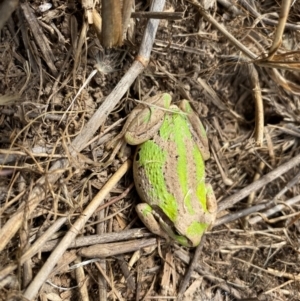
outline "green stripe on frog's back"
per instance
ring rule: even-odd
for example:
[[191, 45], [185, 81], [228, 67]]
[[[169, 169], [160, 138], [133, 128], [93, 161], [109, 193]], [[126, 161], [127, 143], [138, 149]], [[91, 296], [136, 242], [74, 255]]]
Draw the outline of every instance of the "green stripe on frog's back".
[[186, 138], [187, 140], [192, 139], [192, 137], [185, 117], [180, 110], [178, 114], [174, 113], [166, 115], [165, 120], [160, 130], [160, 137], [165, 140], [169, 139], [170, 142], [173, 141], [176, 148], [176, 152], [178, 155], [176, 172], [177, 172], [176, 178], [177, 178], [179, 183], [181, 192], [185, 199], [185, 205], [189, 213], [191, 214], [195, 213], [191, 204], [191, 195], [189, 194], [188, 179], [188, 173], [187, 150], [185, 142]]
[[[206, 192], [204, 180], [204, 173], [205, 168], [203, 159], [200, 151], [195, 143], [187, 143], [193, 141], [193, 138], [189, 127], [191, 126], [187, 119], [187, 117], [180, 110], [178, 114], [175, 113], [166, 115], [165, 120], [160, 130], [160, 137], [163, 139], [168, 139], [174, 142], [176, 146], [178, 156], [177, 165], [177, 176], [182, 194], [183, 194], [185, 206], [190, 214], [196, 214], [192, 202], [193, 193], [195, 193], [197, 198], [200, 202], [202, 208], [206, 211]], [[193, 172], [195, 173], [197, 187], [192, 187], [190, 186], [196, 183], [188, 183]], [[188, 158], [193, 158], [192, 162], [188, 162]], [[193, 155], [188, 155], [190, 151]]]
[[174, 196], [168, 191], [165, 180], [164, 176], [163, 169], [166, 163], [167, 157], [167, 152], [159, 147], [154, 141], [150, 140], [143, 143], [140, 148], [138, 152], [138, 163], [141, 168], [143, 168], [146, 177], [150, 183], [149, 190], [145, 193], [147, 193], [148, 197], [152, 199], [153, 203], [158, 205], [170, 219], [173, 223], [177, 217], [177, 202]]
[[198, 200], [199, 200], [203, 210], [208, 213], [206, 202], [206, 196], [207, 190], [206, 192], [205, 177], [205, 166], [203, 158], [199, 149], [195, 143], [193, 150], [193, 155], [196, 171], [196, 177], [199, 181], [197, 186], [196, 189], [196, 195]]

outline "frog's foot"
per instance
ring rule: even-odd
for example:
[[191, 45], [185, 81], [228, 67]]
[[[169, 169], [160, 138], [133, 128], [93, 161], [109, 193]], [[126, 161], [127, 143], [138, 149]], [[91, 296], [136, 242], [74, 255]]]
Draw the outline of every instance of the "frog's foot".
[[217, 203], [215, 195], [212, 187], [211, 184], [207, 184], [206, 182], [206, 196], [207, 210], [214, 216], [214, 220], [215, 219], [217, 212]]
[[115, 141], [114, 149], [110, 150], [110, 146], [112, 145], [106, 145], [106, 150], [107, 150], [105, 158], [109, 157], [108, 158], [103, 165], [103, 168], [107, 168], [115, 160], [116, 156], [122, 161], [120, 162], [125, 162], [131, 155], [131, 149], [124, 140], [123, 138], [120, 139]]
[[139, 217], [147, 228], [153, 233], [168, 240], [169, 240], [169, 237], [167, 233], [163, 231], [163, 230], [160, 225], [155, 218], [153, 214], [153, 209], [148, 204], [144, 203], [141, 203], [136, 206], [136, 211]]
[[106, 144], [105, 148], [108, 150], [112, 150], [112, 152], [108, 161], [109, 162], [113, 161], [113, 160], [118, 153], [119, 158], [123, 159], [123, 152], [126, 146], [126, 143], [125, 136], [128, 130], [138, 114], [141, 110], [141, 106], [138, 106], [130, 113], [120, 133], [117, 135], [110, 141]]

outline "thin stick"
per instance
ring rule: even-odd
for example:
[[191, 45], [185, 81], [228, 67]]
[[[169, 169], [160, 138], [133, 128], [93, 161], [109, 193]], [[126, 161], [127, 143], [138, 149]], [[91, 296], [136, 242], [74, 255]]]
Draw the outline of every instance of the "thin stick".
[[252, 87], [252, 94], [254, 99], [255, 105], [255, 135], [256, 145], [260, 147], [263, 143], [264, 120], [264, 109], [260, 85], [258, 73], [254, 65], [252, 64], [248, 64], [248, 71], [250, 83]]
[[264, 176], [259, 180], [253, 183], [246, 187], [229, 197], [224, 199], [221, 203], [218, 204], [218, 211], [221, 211], [232, 206], [250, 194], [251, 192], [256, 191], [274, 180], [279, 177], [286, 172], [290, 170], [300, 163], [300, 155], [297, 155], [289, 161], [283, 164]]
[[[231, 296], [236, 298], [236, 299], [240, 300], [240, 296], [239, 293], [232, 285], [230, 286], [223, 279], [216, 277], [215, 273], [211, 273], [208, 267], [204, 264], [201, 264], [198, 260], [198, 263], [196, 263], [195, 271], [207, 279], [211, 282], [215, 284], [220, 288], [226, 292], [229, 292]], [[175, 255], [178, 258], [187, 265], [190, 264], [191, 258], [182, 248], [176, 250]], [[177, 298], [177, 301], [181, 299]], [[188, 301], [188, 298], [184, 299]], [[194, 300], [198, 300], [200, 299], [196, 299]], [[210, 301], [212, 301], [211, 298]]]
[[81, 231], [85, 224], [113, 187], [126, 172], [131, 165], [131, 161], [127, 161], [119, 168], [118, 173], [115, 173], [103, 187], [85, 209], [67, 233], [62, 239], [56, 248], [51, 254], [42, 268], [37, 274], [34, 279], [27, 288], [23, 296], [29, 300], [33, 300], [37, 294], [40, 288], [47, 279], [49, 275], [52, 271], [56, 264], [63, 254], [67, 249], [69, 245], [76, 237]]
[[181, 300], [186, 289], [188, 285], [192, 274], [195, 269], [196, 265], [198, 265], [199, 259], [202, 252], [203, 248], [206, 238], [205, 234], [202, 238], [200, 243], [196, 249], [193, 257], [190, 263], [189, 262], [189, 267], [182, 282], [181, 282], [178, 294], [178, 300]]
[[183, 19], [183, 12], [156, 12], [144, 11], [140, 11], [138, 12], [132, 12], [131, 14], [131, 18], [144, 18], [151, 19], [149, 18], [156, 19], [163, 19], [174, 20], [178, 20]]
[[[137, 229], [130, 229], [130, 230], [108, 233], [104, 233], [100, 235], [95, 235], [81, 236], [77, 237], [74, 241], [73, 240], [67, 248], [78, 248], [87, 246], [91, 246], [97, 244], [103, 244], [113, 242], [117, 242], [126, 241], [130, 239], [135, 239], [148, 237], [152, 235], [152, 234], [145, 230]], [[53, 251], [58, 244], [61, 239], [55, 239], [50, 241], [45, 242], [43, 246], [40, 250], [42, 252], [48, 252]], [[27, 259], [33, 256], [25, 256], [29, 253], [29, 249], [21, 258], [21, 263], [24, 263], [23, 257]], [[100, 211], [101, 212], [104, 210]]]
[[195, 0], [189, 0], [187, 1], [194, 5], [199, 9], [199, 13], [209, 22], [215, 26], [228, 40], [240, 50], [248, 57], [253, 60], [257, 58], [257, 55], [252, 52], [240, 42], [231, 34], [230, 34], [224, 26], [220, 24], [204, 9], [202, 5], [201, 5]]
[[272, 60], [273, 57], [277, 50], [280, 46], [282, 42], [282, 37], [285, 27], [291, 5], [291, 0], [283, 0], [282, 3], [281, 8], [278, 25], [277, 26], [274, 38], [273, 43], [269, 51], [269, 55], [267, 59]]
[[[248, 11], [251, 12], [249, 13], [255, 17], [255, 18], [260, 19], [265, 22], [265, 24], [273, 25], [277, 25], [278, 23], [278, 21], [272, 19], [266, 18], [261, 15], [250, 5], [248, 0], [240, 0], [239, 3], [242, 6]], [[300, 25], [288, 23], [286, 23], [285, 27], [286, 29], [295, 30], [300, 30]]]
[[39, 47], [45, 61], [51, 71], [52, 74], [56, 76], [57, 74], [57, 70], [54, 63], [55, 59], [52, 50], [44, 33], [41, 29], [34, 14], [33, 14], [32, 10], [27, 2], [25, 3], [21, 3], [20, 6], [27, 21], [32, 31], [33, 36], [36, 42]]

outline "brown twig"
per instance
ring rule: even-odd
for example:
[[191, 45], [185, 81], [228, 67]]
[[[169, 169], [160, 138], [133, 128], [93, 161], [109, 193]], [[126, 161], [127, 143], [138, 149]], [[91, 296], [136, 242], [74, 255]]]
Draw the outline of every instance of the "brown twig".
[[[120, 242], [125, 241], [131, 239], [146, 238], [154, 235], [148, 231], [144, 229], [131, 229], [125, 231], [110, 233], [104, 233], [100, 235], [81, 236], [77, 237], [68, 245], [68, 249], [74, 248], [78, 248], [98, 244], [107, 244], [111, 242]], [[64, 217], [56, 220], [53, 225], [50, 226], [42, 236], [37, 239], [34, 243], [22, 256], [19, 260], [17, 264], [21, 265], [32, 257], [39, 252], [50, 252], [54, 250], [56, 246], [60, 243], [61, 239], [57, 239], [49, 240], [52, 235], [63, 225], [66, 223], [67, 219], [68, 218]], [[3, 268], [0, 272], [0, 282], [10, 273], [18, 267], [16, 263]]]
[[231, 34], [227, 31], [227, 29], [213, 18], [199, 3], [194, 0], [188, 0], [188, 2], [189, 2], [198, 8], [199, 12], [204, 18], [218, 29], [228, 40], [240, 50], [248, 57], [253, 60], [257, 58], [257, 55], [256, 55], [252, 52], [240, 42]]
[[132, 12], [131, 14], [131, 18], [144, 18], [151, 19], [149, 18], [156, 19], [162, 19], [175, 20], [179, 20], [183, 18], [183, 12], [156, 12], [141, 11], [137, 12]]
[[[99, 300], [107, 300], [107, 284], [105, 279], [100, 272], [98, 276], [98, 282], [97, 280], [98, 286], [99, 296]], [[101, 222], [96, 225], [96, 232], [98, 236], [102, 236], [106, 233], [107, 223]], [[95, 212], [95, 216], [97, 216], [97, 221], [103, 220], [104, 219], [107, 212], [107, 210], [101, 210], [97, 212]], [[104, 272], [105, 273], [107, 272], [107, 268], [106, 261], [105, 259], [100, 259], [99, 264]]]
[[122, 14], [120, 1], [116, 0], [109, 1], [103, 1], [102, 6], [102, 16], [106, 16], [102, 20], [102, 28], [101, 39], [103, 46], [109, 48], [119, 46], [121, 46], [123, 43]]
[[[89, 246], [96, 244], [102, 244], [112, 242], [121, 241], [125, 241], [129, 239], [136, 239], [146, 237], [152, 234], [147, 231], [139, 229], [131, 229], [129, 230], [112, 233], [104, 233], [100, 235], [82, 236], [78, 237], [73, 241], [69, 244], [68, 248], [71, 248]], [[53, 250], [59, 243], [60, 239], [56, 239], [46, 242], [40, 250], [42, 252], [48, 252]], [[22, 261], [23, 255], [21, 259]]]
[[260, 214], [259, 214], [255, 216], [248, 220], [249, 225], [253, 225], [264, 220], [269, 222], [268, 217], [277, 213], [281, 211], [287, 206], [291, 206], [296, 204], [300, 202], [300, 197], [299, 195], [295, 197], [285, 201], [284, 204], [277, 204], [278, 200], [277, 201], [277, 196], [273, 199], [265, 203], [255, 205], [250, 207], [243, 210], [238, 211], [237, 213], [225, 215], [220, 218], [215, 222], [214, 226], [217, 226], [231, 222], [241, 218], [245, 217], [263, 210], [267, 210]]
[[39, 290], [42, 285], [46, 280], [58, 261], [67, 249], [69, 245], [81, 231], [85, 224], [97, 208], [102, 202], [111, 189], [120, 179], [127, 171], [131, 165], [131, 161], [127, 161], [119, 168], [118, 173], [114, 174], [98, 193], [95, 197], [84, 210], [78, 219], [74, 223], [55, 249], [51, 254], [42, 268], [36, 275], [34, 279], [27, 288], [23, 296], [31, 300], [35, 297]]
[[299, 164], [300, 164], [300, 155], [298, 155], [293, 158], [287, 162], [278, 167], [269, 173], [263, 176], [260, 180], [256, 181], [229, 197], [225, 198], [222, 202], [218, 204], [218, 210], [221, 211], [232, 206], [247, 196], [253, 191], [256, 191], [271, 182]]
[[[277, 25], [278, 23], [278, 21], [263, 17], [251, 6], [248, 0], [240, 0], [239, 3], [252, 14], [255, 18], [263, 20], [265, 23], [266, 24], [273, 25]], [[300, 25], [288, 23], [286, 23], [285, 28], [292, 30], [300, 30]]]
[[192, 273], [194, 270], [199, 261], [200, 256], [202, 252], [202, 251], [206, 238], [205, 234], [202, 238], [200, 243], [196, 249], [193, 257], [190, 263], [189, 262], [189, 267], [182, 282], [181, 281], [180, 287], [178, 293], [178, 300], [181, 300], [190, 280]]
[[30, 27], [31, 27], [32, 33], [36, 41], [36, 42], [39, 46], [44, 59], [46, 64], [47, 64], [51, 71], [53, 75], [57, 75], [57, 70], [54, 64], [55, 59], [50, 46], [46, 37], [41, 29], [39, 24], [38, 23], [35, 16], [32, 11], [27, 2], [25, 3], [21, 3], [20, 5], [22, 9], [24, 15]]
[[291, 5], [291, 0], [283, 0], [282, 2], [280, 14], [279, 19], [276, 30], [272, 45], [270, 49], [269, 50], [268, 60], [272, 60], [272, 59], [275, 54], [275, 53], [280, 46], [282, 42], [282, 37], [285, 27], [289, 12]]
[[263, 140], [264, 120], [264, 110], [261, 91], [259, 80], [258, 73], [253, 64], [248, 64], [248, 68], [250, 84], [252, 88], [252, 94], [254, 99], [255, 105], [255, 140], [257, 145], [260, 146], [263, 144]]
[[85, 301], [89, 301], [89, 296], [87, 284], [87, 279], [84, 268], [81, 264], [82, 262], [82, 260], [80, 256], [77, 256], [76, 261], [75, 259], [74, 264], [76, 264], [79, 266], [75, 269], [75, 273], [78, 289], [79, 287], [80, 299], [80, 300]]
[[148, 247], [152, 246], [157, 245], [157, 239], [155, 238], [150, 238], [146, 239], [134, 240], [129, 240], [121, 242], [116, 243], [104, 244], [100, 244], [87, 247], [83, 248], [79, 250], [79, 254], [87, 258], [100, 258], [111, 257], [124, 254], [124, 253], [128, 253], [133, 252], [142, 248]]
[[122, 301], [124, 300], [116, 288], [113, 286], [111, 281], [107, 276], [103, 270], [101, 266], [98, 262], [95, 262], [95, 264], [101, 274], [106, 281], [107, 284], [111, 287], [112, 291], [118, 299], [118, 300]]
[[[195, 271], [204, 277], [208, 279], [213, 283], [214, 283], [225, 291], [230, 293], [230, 294], [236, 298], [240, 298], [240, 294], [238, 290], [233, 287], [233, 285], [229, 286], [228, 282], [227, 284], [223, 279], [217, 277], [209, 271], [209, 269], [202, 265], [198, 262], [195, 267]], [[183, 250], [184, 249], [180, 249], [176, 250], [175, 255], [183, 262], [187, 264], [189, 264], [189, 263], [191, 259]]]

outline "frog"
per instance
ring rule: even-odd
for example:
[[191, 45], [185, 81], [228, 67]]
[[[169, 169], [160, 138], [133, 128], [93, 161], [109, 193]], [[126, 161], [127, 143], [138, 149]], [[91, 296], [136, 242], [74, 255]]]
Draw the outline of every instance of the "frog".
[[136, 207], [137, 214], [146, 227], [153, 233], [168, 240], [172, 240], [186, 247], [196, 247], [207, 230], [211, 229], [216, 218], [217, 208], [216, 198], [211, 185], [205, 182], [205, 161], [210, 158], [207, 135], [203, 125], [188, 100], [181, 100], [179, 106], [172, 104], [172, 96], [168, 93], [160, 93], [149, 98], [146, 103], [139, 104], [130, 114], [120, 134], [128, 144], [136, 146], [133, 162], [133, 176], [136, 189], [142, 201]]

